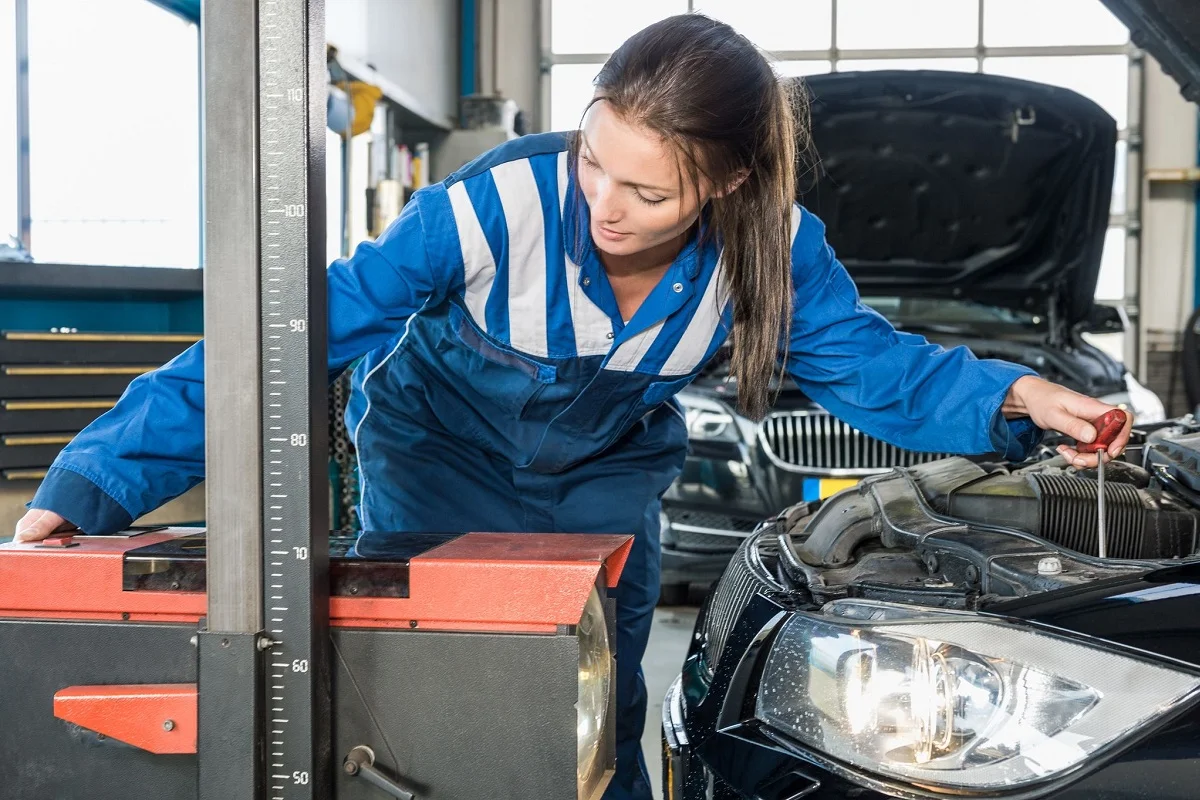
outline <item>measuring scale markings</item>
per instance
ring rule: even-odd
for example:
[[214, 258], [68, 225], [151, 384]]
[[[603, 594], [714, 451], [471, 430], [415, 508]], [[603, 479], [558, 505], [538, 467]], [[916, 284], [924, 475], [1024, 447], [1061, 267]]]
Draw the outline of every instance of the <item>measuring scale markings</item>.
[[274, 423], [264, 427], [264, 449], [272, 469], [264, 476], [264, 551], [275, 560], [268, 561], [262, 583], [270, 586], [267, 629], [275, 643], [269, 650], [270, 701], [266, 711], [270, 758], [270, 787], [273, 800], [312, 799], [320, 781], [314, 780], [314, 711], [313, 566], [308, 554], [312, 543], [310, 506], [312, 471], [309, 406], [310, 384], [309, 291], [308, 138], [309, 4], [259, 0], [259, 74], [262, 91], [259, 101], [260, 222], [263, 283], [260, 292], [263, 349], [272, 356], [264, 362], [261, 380], [269, 401], [266, 415]]

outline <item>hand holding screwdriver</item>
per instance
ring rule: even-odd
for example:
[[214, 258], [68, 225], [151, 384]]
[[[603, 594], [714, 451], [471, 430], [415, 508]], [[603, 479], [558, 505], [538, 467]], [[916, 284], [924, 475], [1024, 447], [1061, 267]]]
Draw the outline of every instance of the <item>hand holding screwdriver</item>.
[[1081, 453], [1097, 453], [1098, 522], [1098, 554], [1100, 558], [1107, 558], [1107, 542], [1105, 488], [1105, 463], [1109, 456], [1108, 448], [1117, 437], [1125, 428], [1128, 421], [1126, 413], [1120, 409], [1112, 409], [1092, 422], [1097, 434], [1095, 439], [1091, 442], [1077, 444], [1076, 449]]

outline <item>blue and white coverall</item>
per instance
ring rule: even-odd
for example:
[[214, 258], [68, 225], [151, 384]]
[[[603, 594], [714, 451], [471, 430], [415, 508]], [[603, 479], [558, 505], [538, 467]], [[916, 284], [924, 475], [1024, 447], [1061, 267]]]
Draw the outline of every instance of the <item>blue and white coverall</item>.
[[[328, 269], [329, 368], [334, 376], [360, 357], [346, 419], [360, 460], [362, 528], [380, 531], [473, 531], [635, 533], [635, 544], [617, 590], [618, 771], [606, 798], [651, 798], [640, 742], [648, 698], [640, 667], [659, 591], [659, 499], [681, 470], [687, 446], [686, 424], [673, 395], [695, 378], [729, 334], [733, 311], [722, 303], [719, 243], [686, 245], [631, 320], [625, 324], [588, 230], [588, 211], [569, 168], [567, 134], [524, 136], [497, 147], [439, 184], [420, 189], [389, 229]], [[797, 205], [791, 218], [794, 309], [786, 362], [790, 375], [815, 402], [866, 433], [905, 448], [967, 454], [996, 453], [1022, 458], [1041, 435], [1028, 420], [1006, 422], [999, 409], [1012, 382], [1031, 371], [1005, 362], [979, 360], [963, 347], [947, 350], [900, 331], [860, 302], [855, 286], [827, 243], [822, 222]], [[30, 506], [55, 511], [88, 533], [111, 533], [193, 486], [204, 478], [203, 346], [201, 341], [163, 367], [133, 381], [117, 405], [78, 435], [53, 464]]]

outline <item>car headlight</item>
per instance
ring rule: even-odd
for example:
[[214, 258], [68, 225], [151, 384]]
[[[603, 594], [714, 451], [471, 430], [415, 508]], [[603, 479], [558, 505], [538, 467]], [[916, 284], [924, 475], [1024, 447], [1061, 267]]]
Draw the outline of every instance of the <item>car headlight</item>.
[[715, 401], [687, 392], [680, 392], [676, 396], [684, 410], [689, 438], [694, 440], [717, 441], [738, 441], [740, 437], [735, 419], [726, 407]]
[[1200, 689], [1199, 678], [1161, 665], [1087, 645], [1060, 636], [962, 612], [919, 611], [859, 601], [837, 601], [826, 606], [821, 615], [796, 614], [784, 623], [765, 663], [755, 715], [776, 730], [843, 763], [887, 777], [921, 785], [931, 791], [955, 792], [1011, 789], [1062, 775], [1189, 699]]
[[1125, 380], [1129, 396], [1131, 409], [1133, 410], [1135, 422], [1142, 424], [1158, 423], [1166, 420], [1166, 413], [1163, 403], [1156, 393], [1141, 384], [1131, 374], [1126, 373]]
[[1124, 380], [1127, 390], [1098, 398], [1103, 402], [1132, 411], [1135, 424], [1150, 424], [1166, 421], [1166, 412], [1162, 401], [1154, 392], [1138, 382], [1131, 374], [1126, 373]]
[[578, 796], [581, 800], [590, 800], [600, 794], [607, 782], [605, 778], [610, 766], [606, 743], [606, 734], [611, 723], [609, 711], [613, 680], [612, 654], [604, 608], [597, 591], [593, 588], [577, 629], [579, 644], [579, 667], [577, 713], [578, 770], [577, 774]]

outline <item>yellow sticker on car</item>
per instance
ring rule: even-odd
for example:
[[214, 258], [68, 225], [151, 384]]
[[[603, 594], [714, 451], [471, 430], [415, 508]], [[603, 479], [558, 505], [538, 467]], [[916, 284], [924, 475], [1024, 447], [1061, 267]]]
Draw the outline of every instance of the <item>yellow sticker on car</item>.
[[853, 487], [859, 482], [859, 478], [819, 478], [814, 477], [803, 479], [803, 501], [808, 502], [825, 499], [845, 489]]
[[824, 499], [845, 489], [855, 487], [858, 483], [859, 479], [820, 479], [819, 497]]

